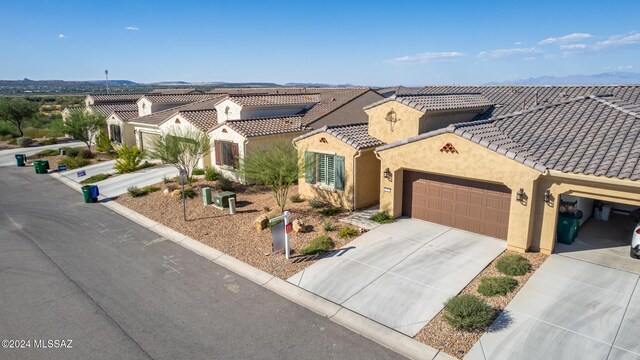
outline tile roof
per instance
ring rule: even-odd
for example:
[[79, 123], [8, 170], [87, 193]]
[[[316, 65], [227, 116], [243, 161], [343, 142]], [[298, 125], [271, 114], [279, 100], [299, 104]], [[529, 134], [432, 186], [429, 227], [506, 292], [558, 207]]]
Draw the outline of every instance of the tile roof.
[[242, 106], [255, 106], [290, 105], [301, 105], [314, 104], [319, 102], [320, 98], [319, 94], [315, 93], [310, 93], [308, 94], [240, 94], [228, 95], [226, 98]]
[[220, 97], [214, 98], [191, 103], [156, 112], [151, 114], [140, 117], [130, 120], [132, 122], [142, 124], [159, 125], [175, 115], [181, 111], [198, 110], [215, 110], [215, 105], [220, 99]]
[[292, 116], [287, 116], [238, 120], [229, 120], [219, 125], [221, 126], [226, 125], [245, 137], [255, 137], [281, 134], [304, 131], [308, 129], [302, 122], [303, 117], [299, 115], [294, 115]]
[[179, 114], [186, 119], [193, 125], [205, 132], [208, 132], [218, 124], [217, 119], [217, 113], [215, 109], [203, 109], [199, 110], [188, 110], [180, 111]]
[[364, 109], [368, 109], [390, 101], [395, 101], [404, 104], [422, 112], [466, 109], [481, 108], [485, 108], [494, 104], [491, 101], [479, 94], [417, 94], [393, 95], [365, 107]]
[[88, 96], [92, 97], [94, 101], [94, 104], [103, 103], [107, 103], [126, 102], [135, 103], [139, 99], [147, 94], [144, 93], [116, 93], [114, 94], [89, 94]]
[[425, 86], [417, 92], [427, 94], [439, 94], [443, 93], [454, 94], [464, 94], [473, 93], [482, 95], [496, 105], [492, 107], [484, 113], [479, 115], [475, 119], [486, 119], [507, 114], [537, 106], [555, 103], [577, 97], [591, 94], [598, 95], [612, 95], [619, 99], [632, 103], [640, 104], [640, 85], [619, 85], [617, 86]]
[[121, 120], [124, 122], [127, 122], [132, 119], [137, 118], [139, 114], [138, 110], [133, 110], [135, 111], [114, 111], [106, 117], [109, 117], [113, 115], [115, 115]]
[[181, 88], [175, 89], [156, 89], [152, 91], [151, 90], [151, 94], [202, 94], [203, 92], [194, 88]]
[[100, 113], [106, 117], [110, 115], [113, 111], [138, 111], [138, 106], [134, 103], [113, 103], [109, 104], [99, 104], [91, 105], [88, 107]]
[[453, 133], [540, 171], [553, 170], [569, 173], [592, 175], [623, 179], [640, 180], [640, 105], [607, 96], [585, 95], [554, 103], [485, 120], [479, 120], [451, 125], [447, 128], [434, 131], [377, 148], [380, 151], [444, 133]]
[[153, 103], [186, 103], [195, 102], [218, 97], [218, 95], [214, 94], [202, 94], [198, 93], [196, 94], [147, 94], [142, 97], [148, 100]]
[[337, 138], [337, 139], [358, 150], [379, 146], [383, 144], [383, 142], [376, 138], [369, 135], [368, 132], [368, 123], [359, 123], [355, 124], [333, 125], [323, 127], [294, 138], [293, 141], [296, 142], [305, 138], [324, 132]]

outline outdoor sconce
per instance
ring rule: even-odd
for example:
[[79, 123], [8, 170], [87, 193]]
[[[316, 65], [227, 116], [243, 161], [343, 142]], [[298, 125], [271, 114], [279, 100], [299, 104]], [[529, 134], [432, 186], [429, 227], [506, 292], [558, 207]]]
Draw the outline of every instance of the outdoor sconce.
[[548, 188], [544, 193], [544, 202], [547, 203], [551, 202], [552, 198], [552, 195], [550, 190]]
[[392, 181], [393, 176], [389, 168], [385, 168], [384, 173], [383, 171], [384, 179], [385, 177], [388, 181]]
[[525, 201], [525, 196], [526, 196], [525, 192], [523, 188], [520, 188], [518, 192], [516, 194], [516, 199], [518, 202], [522, 202]]

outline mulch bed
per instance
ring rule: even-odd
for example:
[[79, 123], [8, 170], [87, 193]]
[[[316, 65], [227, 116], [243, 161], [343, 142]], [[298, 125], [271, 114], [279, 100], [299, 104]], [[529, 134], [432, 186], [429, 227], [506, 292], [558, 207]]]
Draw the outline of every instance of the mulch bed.
[[[414, 338], [430, 346], [462, 359], [477, 341], [485, 332], [485, 330], [471, 331], [463, 331], [452, 328], [444, 319], [444, 309], [426, 325]], [[547, 255], [540, 253], [530, 253], [520, 254], [529, 260], [531, 264], [531, 270], [526, 274], [522, 276], [512, 276], [518, 281], [518, 285], [516, 289], [504, 296], [499, 295], [488, 297], [482, 295], [477, 292], [481, 277], [504, 276], [496, 268], [496, 262], [501, 257], [514, 252], [510, 251], [505, 251], [491, 263], [481, 272], [462, 290], [460, 294], [471, 293], [481, 298], [496, 310], [496, 316], [503, 310], [533, 274], [546, 259]]]
[[[299, 219], [305, 223], [309, 231], [305, 233], [290, 233], [291, 258], [287, 261], [282, 254], [273, 254], [272, 250], [270, 229], [266, 229], [259, 232], [254, 228], [254, 221], [262, 214], [267, 214], [270, 218], [281, 214], [271, 191], [267, 189], [253, 186], [247, 187], [237, 184], [234, 190], [237, 194], [237, 213], [231, 216], [227, 210], [220, 210], [212, 206], [204, 206], [200, 189], [207, 186], [215, 192], [218, 188], [217, 182], [206, 181], [202, 179], [193, 184], [198, 196], [187, 200], [187, 222], [183, 220], [182, 200], [160, 191], [136, 198], [126, 194], [119, 196], [117, 202], [141, 214], [268, 273], [286, 279], [317, 261], [317, 257], [299, 255], [299, 250], [306, 246], [317, 236], [325, 234], [322, 222], [331, 221], [336, 229], [326, 233], [334, 242], [338, 250], [354, 238], [341, 239], [337, 236], [337, 229], [344, 225], [339, 222], [339, 218], [347, 216], [347, 212], [332, 216], [324, 216], [319, 213], [319, 209], [314, 209], [306, 202], [294, 203], [288, 199], [286, 208], [291, 212], [292, 220]], [[156, 185], [164, 189], [176, 189], [179, 185], [175, 183], [166, 184], [160, 183]], [[289, 196], [297, 193], [297, 185], [290, 190]]]

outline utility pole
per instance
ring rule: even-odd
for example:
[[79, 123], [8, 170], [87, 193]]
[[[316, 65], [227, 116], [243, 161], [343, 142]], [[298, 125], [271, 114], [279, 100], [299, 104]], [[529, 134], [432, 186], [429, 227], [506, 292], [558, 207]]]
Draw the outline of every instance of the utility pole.
[[108, 95], [109, 93], [109, 85], [108, 70], [105, 70], [106, 82], [106, 89]]

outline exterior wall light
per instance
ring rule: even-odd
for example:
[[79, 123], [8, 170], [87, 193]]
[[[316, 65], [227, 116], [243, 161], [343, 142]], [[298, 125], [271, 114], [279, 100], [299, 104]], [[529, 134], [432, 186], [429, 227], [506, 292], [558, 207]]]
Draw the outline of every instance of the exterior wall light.
[[388, 181], [392, 181], [393, 176], [389, 168], [385, 168], [384, 173], [383, 171], [384, 179], [385, 177]]
[[551, 202], [552, 200], [552, 195], [550, 190], [548, 188], [544, 193], [544, 202], [547, 203]]
[[516, 199], [518, 202], [522, 202], [525, 201], [525, 196], [526, 196], [525, 192], [523, 188], [520, 188], [518, 192], [516, 194]]

